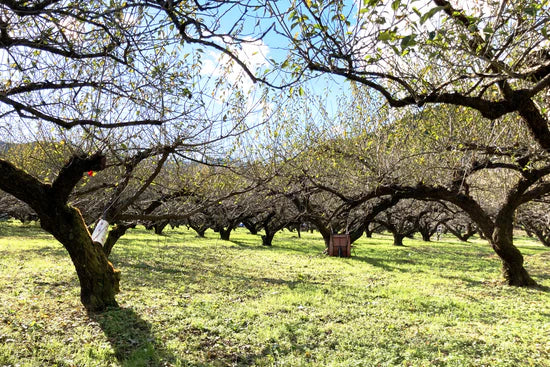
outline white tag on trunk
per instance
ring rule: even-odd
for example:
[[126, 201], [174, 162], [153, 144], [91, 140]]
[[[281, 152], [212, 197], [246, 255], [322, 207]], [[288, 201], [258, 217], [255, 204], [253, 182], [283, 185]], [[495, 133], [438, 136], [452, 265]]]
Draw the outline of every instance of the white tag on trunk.
[[104, 219], [100, 219], [96, 226], [92, 235], [92, 241], [100, 243], [103, 246], [106, 240], [108, 232], [109, 227], [109, 223], [105, 220]]

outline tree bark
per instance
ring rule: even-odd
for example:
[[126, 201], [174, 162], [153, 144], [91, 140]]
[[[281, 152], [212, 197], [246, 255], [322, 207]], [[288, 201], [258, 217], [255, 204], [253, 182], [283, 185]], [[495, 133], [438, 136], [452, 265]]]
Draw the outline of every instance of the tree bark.
[[365, 226], [363, 225], [356, 229], [351, 231], [349, 234], [350, 236], [350, 244], [352, 244], [359, 239], [363, 235]]
[[108, 236], [103, 247], [103, 250], [107, 257], [109, 257], [112, 250], [114, 246], [121, 237], [126, 233], [129, 228], [135, 228], [136, 224], [117, 224], [109, 231]]
[[490, 242], [493, 249], [502, 261], [502, 273], [508, 285], [515, 286], [533, 286], [537, 284], [530, 276], [523, 265], [524, 259], [521, 253], [513, 243], [513, 224], [512, 215], [506, 215], [501, 212], [497, 217], [495, 224], [495, 228]]
[[161, 221], [163, 222], [158, 222], [154, 224], [153, 225], [154, 233], [157, 235], [161, 235], [163, 231], [168, 224], [168, 221]]
[[540, 242], [546, 247], [550, 247], [550, 240], [548, 236], [548, 235], [545, 234], [543, 230], [534, 229], [533, 231]]
[[402, 234], [396, 233], [392, 233], [393, 235], [394, 240], [393, 245], [396, 246], [404, 246], [403, 241], [403, 239], [406, 237]]
[[190, 226], [197, 234], [198, 237], [202, 238], [206, 237], [205, 236], [206, 229], [200, 227]]
[[261, 236], [262, 240], [262, 245], [265, 246], [272, 246], [272, 242], [275, 234], [275, 232], [266, 231], [266, 234]]
[[431, 240], [431, 234], [429, 230], [425, 231], [426, 230], [420, 230], [421, 235], [424, 242], [430, 242]]
[[75, 208], [66, 206], [56, 210], [57, 214], [52, 217], [42, 216], [40, 222], [42, 227], [53, 235], [64, 247], [68, 251], [77, 273], [80, 284], [81, 292], [80, 297], [82, 303], [88, 311], [102, 311], [109, 307], [118, 307], [115, 296], [119, 291], [120, 272], [114, 269], [113, 265], [109, 262], [102, 246], [96, 243], [92, 242], [90, 234], [79, 211]]
[[372, 238], [373, 230], [370, 229], [370, 226], [371, 222], [367, 222], [365, 226], [365, 234], [367, 238]]
[[202, 221], [196, 221], [188, 220], [187, 226], [192, 229], [196, 232], [198, 237], [203, 238], [205, 237], [205, 232], [210, 228], [208, 224], [206, 222]]
[[331, 232], [328, 228], [322, 228], [318, 226], [317, 226], [324, 240], [326, 249], [328, 249], [330, 244]]
[[257, 235], [258, 234], [258, 230], [257, 226], [253, 223], [247, 220], [246, 220], [242, 222], [246, 229], [253, 235]]
[[523, 226], [527, 236], [531, 238], [533, 238], [534, 237], [533, 232], [534, 231], [532, 231], [524, 224]]
[[232, 227], [228, 227], [227, 229], [221, 227], [217, 229], [220, 235], [220, 239], [225, 241], [229, 241], [230, 239], [230, 235], [233, 229]]

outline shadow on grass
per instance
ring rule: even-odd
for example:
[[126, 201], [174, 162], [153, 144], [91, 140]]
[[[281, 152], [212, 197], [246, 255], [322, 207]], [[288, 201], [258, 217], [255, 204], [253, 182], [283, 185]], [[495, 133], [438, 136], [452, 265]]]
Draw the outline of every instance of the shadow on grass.
[[[198, 268], [191, 268], [187, 267], [181, 268], [172, 267], [155, 264], [120, 262], [116, 263], [125, 269], [133, 269], [133, 272], [139, 272], [139, 274], [133, 273], [132, 278], [139, 278], [141, 282], [147, 282], [151, 284], [155, 283], [157, 287], [164, 287], [173, 282], [175, 276], [179, 276], [181, 280], [186, 283], [199, 283], [205, 280], [201, 277], [202, 271]], [[246, 276], [235, 273], [230, 269], [209, 269], [209, 274], [218, 279], [222, 279], [234, 281], [249, 289], [253, 287], [262, 288], [259, 284], [283, 285], [293, 289], [300, 285], [311, 285], [318, 286], [325, 283], [304, 279], [286, 279], [246, 275]], [[139, 271], [144, 270], [144, 272]]]
[[67, 251], [56, 239], [51, 239], [51, 246], [37, 248], [27, 249], [22, 249], [18, 250], [22, 257], [30, 256], [34, 255], [38, 255], [42, 257], [67, 258], [70, 256]]
[[22, 224], [17, 223], [14, 221], [9, 221], [5, 222], [0, 222], [0, 236], [13, 237], [21, 237], [44, 238], [48, 238], [53, 237], [43, 230], [40, 226], [38, 222], [33, 222]]
[[98, 323], [108, 339], [115, 353], [115, 356], [121, 366], [153, 366], [170, 365], [170, 362], [175, 361], [175, 357], [166, 350], [152, 333], [150, 324], [144, 320], [133, 310], [129, 308], [113, 308], [101, 313], [89, 313], [89, 317]]
[[531, 287], [532, 289], [545, 293], [550, 293], [550, 287], [538, 284], [538, 285]]
[[408, 265], [415, 263], [411, 260], [403, 259], [381, 259], [373, 257], [361, 256], [353, 256], [350, 258], [356, 261], [360, 261], [385, 270], [385, 271], [394, 272], [392, 271], [407, 272], [411, 270], [407, 268], [401, 268], [397, 266], [390, 266], [393, 265], [403, 265], [410, 264]]
[[[452, 281], [456, 281], [463, 282], [469, 287], [478, 287], [483, 286], [486, 282], [479, 280], [473, 279], [469, 277], [465, 276], [456, 276], [452, 275], [440, 274], [439, 276], [443, 278], [448, 279]], [[471, 301], [474, 302], [478, 303], [480, 301], [479, 299], [471, 298]]]
[[[253, 365], [256, 359], [264, 357], [271, 352], [267, 347], [255, 353], [248, 349], [249, 345], [245, 345], [235, 351], [230, 352], [224, 349], [224, 340], [220, 341], [219, 335], [215, 333], [211, 335], [203, 330], [197, 330], [201, 335], [205, 335], [201, 342], [200, 348], [204, 351], [206, 360], [199, 362], [187, 360], [173, 354], [165, 348], [160, 340], [152, 333], [151, 324], [144, 320], [133, 310], [129, 308], [114, 308], [101, 313], [89, 313], [89, 317], [99, 324], [109, 341], [115, 353], [116, 358], [120, 366], [126, 367], [143, 366], [149, 366], [153, 367], [177, 365], [199, 367], [210, 366], [212, 361], [217, 365], [233, 365], [244, 366]], [[231, 345], [233, 341], [227, 340], [225, 344]], [[193, 330], [188, 330], [189, 335], [194, 334]], [[181, 335], [180, 338], [186, 338], [186, 335]]]
[[259, 243], [255, 243], [251, 241], [246, 241], [236, 240], [230, 239], [232, 240], [227, 241], [227, 243], [231, 243], [236, 245], [241, 248], [247, 249], [262, 250], [260, 249], [267, 247], [265, 246], [257, 246], [262, 244], [260, 239]]
[[258, 242], [247, 242], [236, 240], [230, 240], [233, 244], [238, 245], [234, 248], [244, 249], [248, 249], [256, 251], [283, 253], [291, 254], [293, 253], [302, 254], [310, 256], [319, 256], [323, 255], [324, 246], [318, 244], [313, 241], [307, 242], [307, 239], [302, 243], [291, 243], [293, 244], [277, 243], [275, 238], [272, 246], [266, 246], [262, 244], [261, 237]]

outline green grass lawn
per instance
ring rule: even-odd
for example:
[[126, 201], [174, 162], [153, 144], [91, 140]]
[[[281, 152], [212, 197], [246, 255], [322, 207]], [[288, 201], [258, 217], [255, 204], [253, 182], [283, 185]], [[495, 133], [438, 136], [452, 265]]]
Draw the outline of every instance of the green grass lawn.
[[322, 256], [323, 243], [319, 234], [303, 234], [301, 239], [287, 231], [277, 234], [272, 248], [261, 247], [261, 238], [238, 229], [230, 242], [221, 241], [212, 231], [202, 240], [185, 230], [166, 230], [165, 235], [159, 237], [139, 227], [123, 237], [113, 250], [112, 261], [122, 272], [121, 292], [117, 298], [122, 308], [95, 315], [87, 315], [80, 303], [78, 281], [68, 255], [59, 243], [36, 227], [6, 222], [0, 224], [0, 366], [506, 366], [550, 366], [550, 250], [524, 237], [517, 240], [531, 274], [543, 287], [539, 289], [520, 289], [502, 285], [499, 261], [485, 241], [462, 243], [450, 238], [430, 243], [406, 239], [404, 248], [393, 247], [390, 235], [376, 235], [371, 239], [363, 238], [356, 244], [354, 258], [348, 259]]

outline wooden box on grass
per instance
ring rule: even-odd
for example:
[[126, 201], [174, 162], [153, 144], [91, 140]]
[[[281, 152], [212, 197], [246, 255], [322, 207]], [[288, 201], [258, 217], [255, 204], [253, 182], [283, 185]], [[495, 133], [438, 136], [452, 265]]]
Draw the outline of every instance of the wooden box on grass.
[[330, 239], [328, 253], [329, 256], [347, 257], [351, 257], [351, 251], [350, 234], [333, 234]]

